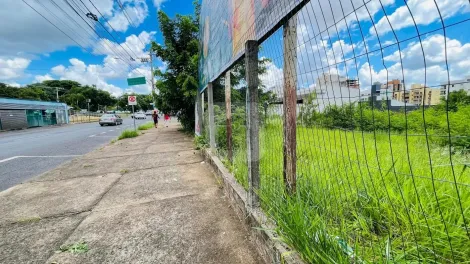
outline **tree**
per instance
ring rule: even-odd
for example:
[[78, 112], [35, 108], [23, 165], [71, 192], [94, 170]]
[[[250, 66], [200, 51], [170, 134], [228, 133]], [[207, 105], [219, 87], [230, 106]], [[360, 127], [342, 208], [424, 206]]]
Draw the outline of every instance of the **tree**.
[[198, 83], [197, 79], [198, 73], [198, 54], [199, 6], [195, 1], [195, 15], [177, 15], [172, 19], [165, 13], [161, 10], [157, 12], [161, 31], [164, 39], [164, 44], [160, 45], [154, 42], [152, 44], [152, 49], [159, 58], [167, 64], [167, 69], [163, 72], [159, 70], [154, 71], [157, 77], [156, 86], [159, 92], [156, 97], [156, 104], [157, 108], [164, 112], [173, 112], [178, 113], [178, 119], [186, 130], [192, 130], [194, 127], [194, 106], [198, 88]]

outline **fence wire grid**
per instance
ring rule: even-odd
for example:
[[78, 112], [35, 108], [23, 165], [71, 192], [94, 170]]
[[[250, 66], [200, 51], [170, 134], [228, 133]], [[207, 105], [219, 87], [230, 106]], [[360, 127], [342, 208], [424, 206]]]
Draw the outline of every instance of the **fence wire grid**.
[[[470, 0], [417, 0], [311, 0], [292, 17], [282, 21], [283, 26], [259, 44], [258, 63], [259, 89], [260, 188], [256, 190], [261, 200], [261, 206], [278, 227], [279, 234], [285, 242], [297, 250], [302, 258], [309, 263], [459, 263], [470, 261], [470, 151]], [[226, 74], [213, 82], [217, 153], [241, 184], [248, 189], [246, 131], [246, 77], [244, 61], [239, 61], [230, 68], [231, 120], [233, 155], [229, 157], [225, 96]], [[288, 81], [294, 83], [297, 98], [296, 117], [296, 191], [288, 194], [284, 180], [284, 87]], [[204, 120], [207, 128], [208, 112], [206, 108]], [[293, 73], [285, 73], [288, 66]]]

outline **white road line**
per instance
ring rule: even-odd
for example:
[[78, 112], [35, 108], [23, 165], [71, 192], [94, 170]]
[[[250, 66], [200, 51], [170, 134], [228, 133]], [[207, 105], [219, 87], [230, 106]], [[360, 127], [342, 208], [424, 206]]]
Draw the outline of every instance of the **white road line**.
[[113, 132], [115, 130], [109, 130], [109, 132]]
[[74, 157], [78, 157], [82, 155], [58, 155], [56, 156], [14, 156], [6, 159], [0, 160], [0, 163], [6, 162], [14, 159], [21, 158], [61, 158]]
[[97, 135], [91, 135], [88, 137], [95, 137]]
[[105, 134], [107, 132], [102, 132], [99, 134]]
[[13, 156], [15, 157], [11, 157], [6, 159], [0, 160], [0, 163], [4, 162], [18, 158], [18, 156]]

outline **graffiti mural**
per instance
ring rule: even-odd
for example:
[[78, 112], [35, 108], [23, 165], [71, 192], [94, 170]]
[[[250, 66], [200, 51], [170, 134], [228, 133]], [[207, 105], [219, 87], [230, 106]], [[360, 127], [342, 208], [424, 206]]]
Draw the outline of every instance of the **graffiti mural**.
[[248, 40], [259, 40], [266, 34], [287, 14], [299, 4], [302, 0], [203, 0], [201, 5], [200, 26], [200, 50], [199, 73], [199, 88], [202, 92], [209, 82], [220, 75], [229, 66], [243, 55], [245, 42]]

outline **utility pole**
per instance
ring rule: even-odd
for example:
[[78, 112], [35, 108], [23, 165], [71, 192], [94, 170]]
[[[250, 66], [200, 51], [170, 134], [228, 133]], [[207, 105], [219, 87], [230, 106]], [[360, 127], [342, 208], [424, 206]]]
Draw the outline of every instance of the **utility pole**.
[[153, 54], [151, 49], [151, 47], [149, 51], [150, 57], [151, 74], [151, 78], [152, 88], [151, 90], [154, 106], [155, 109], [155, 102], [156, 104], [155, 100], [154, 93], [155, 86], [154, 81], [154, 77], [153, 60]]
[[149, 58], [141, 58], [141, 62], [148, 62], [150, 63], [151, 71], [151, 92], [153, 100], [154, 106], [156, 102], [155, 103], [154, 88], [155, 90], [154, 77], [153, 60], [153, 54], [151, 49], [149, 49]]

